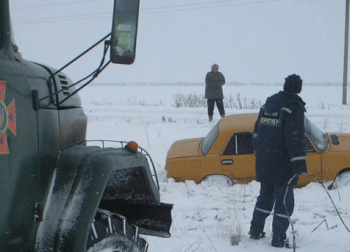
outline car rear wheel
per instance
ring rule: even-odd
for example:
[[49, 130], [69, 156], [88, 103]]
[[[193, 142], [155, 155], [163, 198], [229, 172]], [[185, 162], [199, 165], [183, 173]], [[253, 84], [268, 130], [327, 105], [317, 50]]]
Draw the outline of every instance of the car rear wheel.
[[219, 186], [232, 186], [233, 184], [232, 180], [228, 177], [224, 175], [212, 175], [208, 176], [204, 179], [203, 179], [202, 183], [210, 185]]
[[105, 210], [99, 209], [95, 216], [93, 223], [90, 230], [87, 245], [87, 252], [147, 252], [148, 244], [143, 238], [139, 237], [138, 227], [132, 224], [128, 224], [126, 218], [120, 215], [111, 213]]

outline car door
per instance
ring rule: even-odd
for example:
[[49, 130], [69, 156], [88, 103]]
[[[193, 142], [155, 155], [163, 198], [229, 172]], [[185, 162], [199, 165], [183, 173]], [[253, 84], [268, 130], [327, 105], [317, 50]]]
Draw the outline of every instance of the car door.
[[221, 158], [221, 168], [230, 174], [231, 178], [235, 179], [239, 183], [246, 183], [255, 179], [255, 157], [253, 149], [252, 138], [252, 132], [238, 132], [232, 135], [222, 153]]

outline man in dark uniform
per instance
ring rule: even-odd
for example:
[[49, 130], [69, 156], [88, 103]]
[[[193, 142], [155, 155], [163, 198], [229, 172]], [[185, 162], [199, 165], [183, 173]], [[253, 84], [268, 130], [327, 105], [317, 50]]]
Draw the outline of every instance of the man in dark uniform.
[[206, 82], [205, 94], [205, 98], [207, 98], [208, 110], [209, 121], [213, 121], [213, 116], [214, 106], [216, 102], [216, 104], [218, 109], [221, 117], [225, 117], [225, 112], [223, 102], [223, 91], [222, 87], [225, 83], [225, 79], [223, 74], [222, 73], [218, 71], [219, 67], [217, 64], [213, 64], [211, 68], [211, 71], [206, 74], [205, 82]]
[[298, 178], [298, 174], [307, 172], [305, 152], [303, 147], [305, 102], [297, 95], [301, 92], [302, 86], [302, 79], [297, 75], [294, 74], [287, 77], [284, 84], [284, 90], [267, 98], [265, 105], [261, 108], [258, 118], [255, 124], [253, 139], [254, 150], [256, 157], [256, 176], [261, 186], [259, 195], [254, 210], [249, 234], [251, 239], [259, 239], [265, 236], [264, 230], [265, 220], [271, 213], [274, 206], [274, 213], [272, 227], [273, 235], [271, 245], [275, 247], [290, 247], [286, 236], [286, 232], [289, 226], [289, 221], [294, 209], [294, 195], [292, 186], [297, 184]]

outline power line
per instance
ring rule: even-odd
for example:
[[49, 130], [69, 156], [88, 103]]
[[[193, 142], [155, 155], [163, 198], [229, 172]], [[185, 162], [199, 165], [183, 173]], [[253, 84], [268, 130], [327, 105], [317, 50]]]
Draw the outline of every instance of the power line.
[[[210, 9], [224, 7], [230, 6], [247, 5], [260, 4], [274, 2], [287, 1], [285, 0], [261, 0], [253, 1], [253, 0], [248, 2], [244, 0], [223, 0], [225, 1], [207, 2], [197, 3], [187, 4], [168, 6], [145, 9], [146, 13], [145, 14], [163, 13], [168, 12], [184, 11], [191, 10], [195, 10]], [[236, 1], [245, 1], [240, 3]], [[201, 5], [210, 5], [208, 6], [199, 6]], [[234, 3], [232, 2], [235, 1]], [[192, 8], [190, 7], [193, 6]]]
[[27, 24], [44, 23], [42, 22], [48, 23], [59, 22], [70, 21], [87, 20], [105, 18], [110, 17], [111, 19], [111, 14], [109, 11], [108, 13], [106, 12], [107, 13], [93, 14], [94, 15], [88, 14], [71, 16], [64, 16], [48, 18], [27, 19], [25, 19], [12, 22], [15, 24]]
[[[184, 4], [168, 6], [158, 7], [140, 10], [140, 15], [157, 14], [173, 12], [180, 12], [198, 10], [220, 8], [230, 6], [246, 5], [263, 4], [274, 2], [287, 1], [285, 0], [252, 0], [248, 2], [243, 0], [243, 2], [237, 2], [242, 0], [223, 0], [214, 3], [212, 2], [205, 2], [188, 4]], [[46, 22], [58, 22], [71, 21], [86, 20], [93, 19], [106, 18], [111, 16], [111, 12], [102, 12], [104, 13], [67, 16], [53, 17], [47, 18], [27, 19], [14, 21], [14, 24], [32, 24]], [[39, 5], [27, 7], [22, 8], [31, 8], [40, 7], [55, 6], [65, 4], [71, 4], [85, 2], [83, 3], [97, 1], [95, 0], [88, 1], [84, 1], [66, 2], [59, 4], [53, 4]]]
[[17, 10], [29, 9], [36, 8], [46, 7], [55, 6], [70, 5], [82, 3], [93, 2], [102, 1], [100, 0], [80, 0], [76, 1], [73, 1], [57, 3], [45, 4], [40, 4], [28, 6], [18, 7], [14, 7], [10, 9]]

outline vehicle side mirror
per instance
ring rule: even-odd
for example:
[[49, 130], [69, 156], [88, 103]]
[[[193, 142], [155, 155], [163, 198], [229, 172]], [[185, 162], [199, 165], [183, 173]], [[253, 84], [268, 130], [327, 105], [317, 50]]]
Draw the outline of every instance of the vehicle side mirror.
[[111, 43], [110, 58], [112, 63], [127, 64], [131, 64], [134, 62], [136, 53], [136, 45], [137, 31], [139, 11], [139, 0], [115, 0], [114, 5], [113, 18], [111, 36]]

